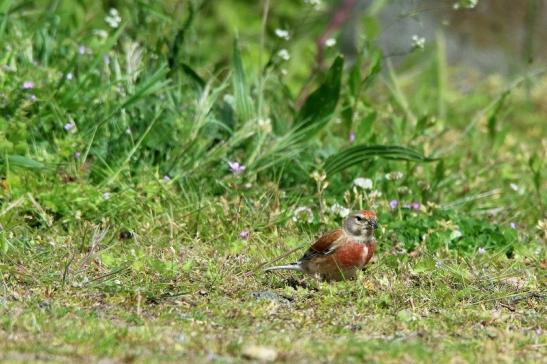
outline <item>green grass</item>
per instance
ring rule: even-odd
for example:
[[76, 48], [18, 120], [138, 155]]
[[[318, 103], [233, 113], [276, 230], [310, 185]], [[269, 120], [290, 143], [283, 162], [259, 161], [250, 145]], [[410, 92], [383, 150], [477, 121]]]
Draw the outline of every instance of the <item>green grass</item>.
[[[122, 21], [117, 31], [103, 21], [109, 10], [98, 3], [52, 2], [46, 5], [0, 0], [0, 268], [0, 360], [6, 362], [97, 362], [104, 359], [131, 362], [237, 362], [255, 358], [251, 346], [271, 348], [281, 362], [540, 362], [546, 355], [546, 183], [544, 179], [547, 79], [543, 69], [530, 69], [519, 75], [486, 77], [463, 92], [457, 88], [467, 73], [446, 63], [442, 35], [395, 67], [386, 61], [372, 39], [358, 43], [360, 55], [352, 66], [327, 48], [325, 66], [314, 75], [314, 40], [324, 28], [326, 14], [289, 1], [272, 3], [267, 17], [261, 19], [262, 5], [228, 0], [213, 2], [138, 1], [118, 8]], [[294, 249], [282, 262], [294, 261], [319, 234], [340, 225], [342, 219], [330, 209], [336, 203], [352, 209], [373, 208], [379, 215], [378, 251], [372, 263], [355, 281], [326, 283], [291, 272], [264, 274], [259, 267]], [[292, 218], [297, 207], [311, 207], [313, 222]], [[371, 178], [374, 188], [365, 191], [352, 183], [356, 177]], [[278, 26], [291, 30], [291, 41], [279, 40], [273, 33]], [[368, 16], [363, 25], [368, 35], [378, 28], [374, 18]], [[240, 174], [231, 173], [227, 163], [237, 161], [247, 168]], [[276, 55], [281, 48], [289, 49], [291, 61], [285, 62]], [[419, 210], [403, 207], [419, 201]]]

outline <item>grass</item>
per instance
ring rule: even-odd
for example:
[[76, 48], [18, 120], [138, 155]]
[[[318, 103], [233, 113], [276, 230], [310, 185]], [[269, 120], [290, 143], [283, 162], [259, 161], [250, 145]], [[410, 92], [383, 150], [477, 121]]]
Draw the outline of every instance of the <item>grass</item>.
[[[314, 40], [323, 28], [326, 13], [289, 2], [276, 2], [262, 18], [262, 5], [225, 0], [217, 4], [139, 1], [127, 6], [117, 5], [122, 20], [116, 30], [103, 21], [109, 10], [96, 3], [52, 2], [47, 6], [20, 1], [0, 1], [0, 64], [0, 261], [2, 297], [0, 301], [0, 360], [7, 362], [100, 362], [236, 362], [271, 358], [284, 362], [539, 362], [547, 355], [545, 217], [546, 194], [544, 176], [547, 80], [543, 69], [529, 69], [518, 75], [485, 77], [463, 92], [458, 86], [468, 73], [446, 63], [442, 34], [422, 51], [414, 51], [398, 66], [390, 66], [373, 40], [359, 43], [360, 55], [352, 65], [327, 48], [325, 68], [314, 65]], [[294, 261], [320, 233], [340, 225], [342, 219], [331, 209], [335, 202], [351, 209], [372, 208], [379, 214], [378, 251], [371, 265], [353, 282], [325, 283], [293, 272], [263, 274], [259, 267], [294, 249], [282, 262]], [[312, 223], [293, 217], [297, 207], [311, 207]], [[357, 176], [373, 180], [370, 191], [352, 184]], [[276, 39], [275, 28], [291, 29], [291, 41]], [[242, 173], [231, 173], [227, 161], [245, 164]], [[290, 50], [290, 62], [276, 56], [281, 48]], [[377, 29], [375, 18], [368, 17], [362, 26]], [[404, 207], [418, 201], [418, 210]]]

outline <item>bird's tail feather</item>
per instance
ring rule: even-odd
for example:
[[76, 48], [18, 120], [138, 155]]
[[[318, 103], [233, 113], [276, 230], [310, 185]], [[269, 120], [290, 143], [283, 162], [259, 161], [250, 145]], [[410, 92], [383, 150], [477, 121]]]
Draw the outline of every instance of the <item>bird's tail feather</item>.
[[275, 266], [266, 268], [263, 270], [266, 272], [278, 270], [290, 270], [303, 271], [303, 270], [300, 264], [296, 263], [293, 263], [291, 264], [279, 266]]

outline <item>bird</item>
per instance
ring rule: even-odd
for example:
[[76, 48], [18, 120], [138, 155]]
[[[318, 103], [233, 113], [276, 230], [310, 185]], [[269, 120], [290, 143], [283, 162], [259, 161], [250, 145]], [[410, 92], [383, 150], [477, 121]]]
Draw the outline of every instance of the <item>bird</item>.
[[299, 261], [287, 265], [275, 266], [264, 269], [265, 273], [280, 270], [293, 270], [317, 276], [326, 281], [337, 281], [354, 278], [357, 272], [367, 264], [373, 256], [376, 244], [375, 232], [378, 228], [376, 213], [369, 210], [353, 212], [346, 218], [341, 228], [329, 232], [320, 237], [305, 253]]

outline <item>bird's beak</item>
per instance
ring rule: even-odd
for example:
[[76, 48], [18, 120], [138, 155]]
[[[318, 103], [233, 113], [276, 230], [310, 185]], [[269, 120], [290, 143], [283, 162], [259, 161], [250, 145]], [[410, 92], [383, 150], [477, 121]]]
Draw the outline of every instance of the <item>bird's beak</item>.
[[374, 229], [378, 229], [379, 226], [376, 220], [370, 220], [369, 225], [370, 223], [370, 226]]

